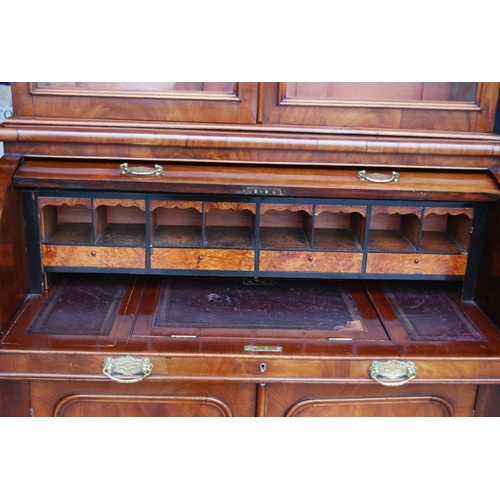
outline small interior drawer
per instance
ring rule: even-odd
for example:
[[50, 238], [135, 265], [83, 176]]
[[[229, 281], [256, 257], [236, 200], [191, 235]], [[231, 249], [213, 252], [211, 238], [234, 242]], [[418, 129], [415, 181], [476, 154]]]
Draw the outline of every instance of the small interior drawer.
[[151, 257], [151, 267], [154, 269], [173, 269], [196, 270], [214, 270], [237, 271], [250, 271], [254, 270], [254, 263], [255, 253], [251, 250], [230, 250], [208, 249], [176, 249], [154, 248]]
[[367, 257], [366, 272], [374, 274], [415, 274], [438, 275], [465, 275], [467, 260], [467, 255], [455, 255], [425, 254], [413, 253], [409, 254], [387, 253], [369, 253]]
[[259, 259], [259, 270], [264, 271], [314, 272], [349, 273], [360, 273], [362, 266], [362, 253], [322, 252], [266, 251], [261, 251]]
[[62, 267], [60, 266], [73, 267], [119, 268], [145, 268], [146, 264], [146, 253], [144, 248], [88, 246], [42, 245], [42, 262], [43, 266]]

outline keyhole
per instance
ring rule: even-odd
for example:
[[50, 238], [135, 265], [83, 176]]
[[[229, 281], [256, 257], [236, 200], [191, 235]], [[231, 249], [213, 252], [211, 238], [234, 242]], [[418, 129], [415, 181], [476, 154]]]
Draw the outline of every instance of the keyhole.
[[261, 363], [260, 366], [260, 372], [265, 372], [267, 368], [267, 365], [265, 363]]

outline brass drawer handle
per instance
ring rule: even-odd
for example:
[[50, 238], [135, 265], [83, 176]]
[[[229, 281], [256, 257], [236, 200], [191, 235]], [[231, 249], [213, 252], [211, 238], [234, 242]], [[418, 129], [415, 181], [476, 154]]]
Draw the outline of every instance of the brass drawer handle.
[[[149, 358], [135, 358], [131, 356], [125, 356], [115, 359], [108, 357], [105, 358], [103, 364], [103, 373], [112, 380], [121, 383], [136, 383], [142, 380], [152, 373], [153, 365]], [[136, 375], [140, 375], [138, 378], [118, 378], [112, 375], [114, 373], [128, 377], [133, 377]]]
[[157, 164], [152, 167], [146, 166], [133, 166], [129, 167], [128, 163], [122, 163], [119, 168], [122, 175], [148, 176], [152, 175], [159, 176], [163, 173], [163, 167]]
[[[386, 361], [373, 361], [370, 366], [369, 371], [371, 377], [382, 385], [391, 387], [404, 385], [415, 378], [417, 369], [416, 365], [413, 361], [391, 360]], [[403, 380], [400, 379], [404, 376]]]
[[367, 180], [371, 182], [378, 183], [384, 183], [397, 182], [401, 179], [398, 173], [394, 171], [390, 174], [384, 174], [378, 173], [366, 174], [366, 170], [362, 170], [357, 173], [357, 178], [363, 181]]

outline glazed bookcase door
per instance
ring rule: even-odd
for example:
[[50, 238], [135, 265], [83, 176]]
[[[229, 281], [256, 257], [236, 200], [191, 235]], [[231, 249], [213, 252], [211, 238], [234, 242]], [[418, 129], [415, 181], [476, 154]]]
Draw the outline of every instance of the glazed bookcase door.
[[217, 82], [173, 82], [153, 83], [129, 82], [125, 83], [71, 82], [41, 82], [39, 83], [13, 83], [12, 88], [15, 95], [15, 103], [14, 115], [21, 117], [37, 117], [88, 120], [113, 120], [141, 122], [240, 123], [255, 123], [257, 110], [257, 83]]
[[271, 124], [370, 129], [395, 129], [419, 131], [492, 132], [498, 92], [498, 84], [488, 83], [427, 83], [421, 82], [381, 83], [283, 82], [264, 84], [264, 95], [262, 113], [262, 122]]

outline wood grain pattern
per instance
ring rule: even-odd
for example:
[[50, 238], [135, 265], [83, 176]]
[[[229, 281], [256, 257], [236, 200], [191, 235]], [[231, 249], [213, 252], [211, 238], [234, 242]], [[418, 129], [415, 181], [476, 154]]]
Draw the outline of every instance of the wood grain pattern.
[[401, 199], [447, 201], [494, 201], [500, 197], [498, 185], [486, 172], [469, 173], [457, 172], [452, 173], [416, 171], [402, 173], [400, 182], [385, 186], [359, 181], [356, 176], [358, 169], [341, 168], [337, 169], [313, 168], [303, 170], [289, 167], [283, 168], [255, 166], [250, 167], [213, 165], [201, 169], [195, 164], [173, 164], [169, 166], [169, 174], [154, 181], [125, 178], [117, 173], [114, 162], [101, 162], [97, 161], [79, 162], [78, 169], [72, 161], [26, 160], [16, 173], [15, 180], [16, 184], [23, 187], [37, 186], [67, 188], [69, 182], [76, 188], [93, 188], [114, 191], [164, 192], [228, 194], [243, 194], [247, 185], [253, 185], [257, 175], [266, 186], [280, 188], [284, 196], [325, 196], [335, 198]]
[[150, 200], [150, 210], [153, 211], [159, 208], [165, 208], [170, 209], [174, 208], [185, 209], [193, 208], [202, 214], [203, 207], [203, 203], [200, 201], [188, 201], [166, 200]]
[[362, 253], [324, 252], [304, 252], [282, 251], [266, 251], [262, 250], [259, 255], [259, 270], [264, 271], [308, 272], [329, 273], [361, 273]]
[[422, 216], [422, 207], [392, 206], [374, 206], [371, 212], [373, 216], [380, 214], [395, 214], [404, 215], [411, 214], [415, 215], [419, 218], [423, 217]]
[[[363, 382], [378, 386], [368, 375], [371, 361], [398, 358], [398, 350], [408, 355], [402, 359], [415, 361], [418, 371], [416, 380], [407, 385], [412, 388], [433, 383], [456, 384], [500, 383], [500, 358], [498, 354], [498, 342], [494, 345], [465, 342], [467, 345], [431, 343], [400, 344], [396, 349], [390, 341], [351, 342], [343, 341], [318, 342], [294, 339], [290, 341], [282, 338], [276, 343], [284, 348], [281, 354], [263, 353], [247, 354], [243, 347], [249, 344], [248, 339], [234, 340], [230, 342], [226, 339], [158, 339], [151, 336], [128, 339], [128, 350], [110, 349], [103, 346], [86, 344], [84, 353], [77, 342], [59, 344], [59, 354], [43, 351], [26, 346], [21, 353], [11, 352], [3, 346], [0, 376], [18, 380], [49, 379], [72, 381], [104, 381], [109, 380], [102, 373], [103, 359], [108, 355], [119, 356], [125, 353], [140, 356], [154, 349], [156, 353], [149, 356], [154, 366], [154, 372], [143, 385], [160, 381], [184, 382], [203, 381], [269, 383], [337, 383], [349, 386], [357, 386]], [[269, 345], [270, 339], [258, 339], [258, 345]], [[265, 360], [267, 367], [266, 373], [261, 372], [260, 365]], [[491, 340], [491, 331], [483, 330]]]
[[115, 207], [119, 206], [124, 207], [136, 207], [144, 211], [146, 210], [145, 200], [136, 199], [118, 198], [114, 199], [108, 198], [93, 198], [93, 208], [97, 208], [101, 206], [111, 207]]
[[277, 211], [281, 212], [286, 211], [296, 212], [303, 211], [312, 216], [313, 212], [313, 208], [312, 205], [300, 204], [278, 204], [262, 203], [260, 206], [260, 211], [261, 215], [271, 210]]
[[129, 386], [108, 381], [103, 383], [61, 382], [31, 382], [32, 405], [36, 416], [95, 416], [99, 417], [110, 416], [186, 417], [213, 417], [228, 416], [247, 417], [255, 415], [255, 400], [256, 390], [254, 384], [166, 383], [145, 383]]
[[367, 257], [366, 268], [366, 273], [377, 274], [410, 274], [447, 275], [465, 275], [467, 260], [467, 255], [449, 255], [427, 254], [410, 253], [406, 254], [388, 253], [369, 253]]
[[268, 387], [266, 415], [271, 416], [293, 416], [354, 417], [427, 416], [431, 417], [446, 416], [471, 416], [477, 389], [476, 385], [417, 385], [388, 388], [377, 385], [360, 384], [356, 386], [324, 385], [309, 386], [301, 384], [277, 384]]
[[256, 213], [256, 203], [245, 203], [223, 202], [205, 202], [205, 212], [209, 212], [211, 210], [215, 209], [225, 211], [229, 210], [242, 211], [246, 210], [250, 212], [255, 215]]
[[38, 197], [38, 205], [40, 209], [46, 206], [58, 206], [67, 205], [72, 207], [80, 205], [86, 207], [90, 210], [92, 208], [91, 204], [91, 200], [88, 198], [70, 198], [48, 197]]
[[228, 417], [233, 416], [230, 408], [225, 402], [211, 396], [199, 396], [179, 395], [175, 396], [109, 395], [81, 394], [68, 396], [59, 401], [54, 410], [53, 417], [128, 417], [132, 416], [137, 417]]
[[325, 212], [330, 213], [344, 213], [348, 214], [353, 213], [358, 213], [366, 217], [367, 211], [367, 207], [363, 206], [336, 205], [317, 205], [316, 208], [315, 215], [317, 216]]
[[407, 416], [418, 417], [453, 417], [454, 413], [451, 404], [443, 398], [432, 396], [401, 396], [386, 398], [372, 398], [368, 397], [358, 398], [319, 398], [302, 400], [290, 408], [284, 416], [288, 417], [403, 417]]
[[30, 416], [29, 397], [29, 389], [27, 381], [9, 380], [0, 380], [0, 417], [26, 417]]
[[90, 246], [86, 247], [76, 246], [52, 245], [42, 245], [42, 262], [44, 266], [50, 267], [54, 266], [71, 267], [110, 268], [145, 268], [146, 260], [145, 248], [110, 247]]
[[19, 158], [9, 158], [5, 157], [0, 159], [0, 220], [4, 220], [5, 214], [6, 209], [7, 211], [10, 192], [12, 185], [12, 179], [15, 172], [17, 168], [21, 161]]
[[30, 83], [16, 83], [12, 84], [14, 113], [18, 116], [35, 116], [44, 117], [102, 119], [120, 120], [132, 118], [137, 121], [203, 122], [220, 123], [256, 123], [257, 83], [238, 83], [234, 93], [209, 93], [205, 96], [202, 91], [195, 95], [187, 93], [181, 94], [179, 100], [163, 93], [164, 99], [159, 91], [147, 98], [133, 96], [138, 92], [133, 87], [131, 95], [124, 95], [123, 89], [118, 95], [91, 96], [69, 95], [59, 95], [55, 90], [30, 92]]
[[[404, 95], [396, 92], [393, 99], [375, 100], [332, 98], [334, 94], [342, 96], [346, 95], [342, 88], [329, 90], [327, 83], [317, 82], [313, 84], [305, 83], [297, 84], [296, 90], [291, 88], [292, 95], [287, 96], [286, 84], [268, 82], [264, 88], [265, 96], [263, 118], [264, 123], [334, 127], [370, 127], [376, 129], [397, 129], [463, 131], [492, 131], [494, 122], [490, 107], [496, 108], [496, 97], [498, 97], [498, 85], [480, 84], [472, 102], [424, 102], [416, 99], [416, 93], [408, 93], [402, 101], [397, 100]], [[373, 92], [373, 83], [362, 83], [347, 87], [346, 91], [352, 95], [361, 95], [359, 85], [369, 86]], [[395, 91], [394, 83], [381, 88], [381, 92]], [[412, 89], [422, 96], [420, 89]], [[431, 98], [440, 95], [435, 93]]]
[[[367, 84], [296, 83], [288, 88], [273, 82], [241, 84], [224, 90], [184, 86], [167, 98], [157, 89], [146, 98], [140, 89], [68, 89], [57, 89], [20, 83], [12, 85], [15, 115], [0, 126], [6, 152], [24, 157], [0, 161], [0, 413], [27, 414], [30, 398], [37, 415], [251, 416], [412, 415], [470, 415], [475, 403], [478, 415], [496, 414], [500, 375], [500, 332], [498, 326], [499, 201], [500, 137], [492, 132], [500, 84], [396, 84], [379, 84], [377, 97], [386, 101], [365, 103]], [[184, 337], [176, 330], [154, 326], [162, 277], [170, 268], [189, 272], [232, 271], [251, 276], [258, 251], [260, 268], [273, 272], [361, 273], [366, 232], [370, 230], [366, 268], [369, 278], [399, 274], [461, 278], [466, 273], [468, 244], [474, 264], [477, 232], [471, 234], [472, 208], [433, 206], [422, 217], [420, 201], [491, 202], [476, 298], [488, 317], [473, 302], [455, 301], [487, 341], [467, 342], [411, 341], [388, 300], [377, 289], [377, 279], [350, 280], [349, 287], [367, 328], [346, 339], [342, 331], [318, 332], [310, 328], [257, 331], [240, 327], [225, 329], [195, 327]], [[41, 200], [43, 266], [82, 267], [87, 271], [145, 270], [147, 237], [166, 248], [152, 248], [153, 275], [131, 276], [109, 339], [26, 333], [47, 296], [28, 296], [20, 188], [100, 190], [96, 206], [83, 196]], [[155, 373], [141, 383], [125, 387], [107, 380], [101, 370], [104, 356], [151, 356]], [[405, 387], [383, 388], [370, 378], [369, 369], [372, 360], [412, 359], [418, 366], [417, 378]], [[162, 162], [164, 174], [156, 179], [120, 176], [118, 165], [126, 161]], [[401, 181], [385, 186], [358, 181], [357, 170], [367, 168], [382, 172], [399, 171]], [[247, 187], [277, 190], [283, 198], [265, 199], [260, 215]], [[281, 352], [248, 352], [245, 345], [281, 345]], [[214, 196], [204, 203], [181, 200], [195, 194]], [[382, 200], [394, 200], [386, 205], [411, 202], [412, 207], [382, 207]], [[299, 199], [309, 197], [326, 200], [315, 207]], [[146, 193], [175, 200], [151, 200], [149, 215]], [[125, 201], [112, 192], [138, 193]], [[367, 206], [376, 205], [371, 212], [371, 228], [367, 228]], [[344, 199], [347, 205], [329, 205], [331, 199]]]
[[[490, 144], [486, 141], [477, 149], [474, 144], [459, 150], [452, 145], [448, 148], [435, 148], [423, 143], [415, 145], [413, 153], [404, 151], [394, 142], [387, 152], [381, 147], [375, 148], [380, 152], [367, 150], [368, 144], [342, 147], [337, 140], [320, 138], [313, 141], [316, 146], [312, 151], [310, 147], [302, 148], [301, 140], [296, 137], [284, 142], [289, 146], [284, 148], [281, 142], [271, 149], [264, 143], [245, 147], [245, 140], [237, 147], [226, 147], [230, 139], [221, 139], [207, 146], [201, 140], [189, 145], [189, 150], [184, 143], [178, 145], [176, 140], [165, 140], [159, 146], [155, 140], [150, 146], [148, 138], [129, 144], [122, 142], [114, 145], [114, 138], [103, 142], [100, 134], [82, 141], [77, 138], [72, 142], [60, 142], [57, 134], [39, 142], [34, 141], [18, 142], [4, 142], [4, 150], [10, 155], [28, 155], [32, 157], [61, 157], [76, 156], [81, 158], [106, 159], [117, 156], [124, 159], [140, 158], [151, 161], [202, 161], [231, 164], [235, 162], [247, 164], [265, 164], [281, 166], [285, 163], [307, 165], [312, 168], [319, 166], [342, 168], [349, 167], [356, 168], [367, 167], [380, 169], [386, 167], [402, 170], [410, 168], [428, 168], [434, 170], [464, 170], [481, 171], [498, 169], [500, 162], [500, 146], [495, 143]], [[129, 178], [129, 182], [138, 186], [148, 181]], [[15, 133], [14, 140], [18, 140], [19, 134]], [[255, 186], [255, 177], [253, 183], [246, 185]], [[2, 135], [2, 125], [0, 125], [0, 135]], [[428, 154], [418, 154], [426, 150]], [[252, 136], [248, 142], [254, 142]], [[104, 135], [110, 130], [103, 130]], [[434, 154], [431, 149], [438, 149]]]
[[21, 192], [13, 186], [13, 175], [20, 162], [19, 159], [5, 157], [0, 159], [0, 332], [4, 329], [24, 300], [28, 291], [28, 282], [26, 258], [26, 248], [23, 222], [19, 217], [23, 213]]
[[176, 249], [154, 248], [151, 257], [151, 268], [156, 269], [202, 270], [237, 271], [249, 271], [254, 270], [254, 259], [255, 254], [253, 250], [230, 250], [208, 249]]
[[[272, 382], [340, 382], [353, 385], [370, 381], [369, 367], [372, 360], [403, 358], [415, 361], [418, 369], [417, 379], [408, 386], [418, 386], [420, 382], [500, 382], [500, 347], [499, 332], [477, 307], [460, 301], [460, 306], [486, 338], [488, 342], [413, 342], [393, 336], [394, 325], [398, 324], [394, 311], [378, 302], [376, 312], [359, 282], [349, 282], [348, 287], [366, 326], [366, 341], [361, 337], [355, 341], [318, 341], [318, 335], [306, 329], [298, 332], [300, 338], [288, 338], [285, 331], [267, 333], [269, 337], [256, 339], [251, 331], [235, 331], [215, 332], [217, 338], [203, 338], [203, 329], [188, 332], [198, 338], [176, 339], [170, 336], [171, 331], [156, 331], [152, 326], [157, 306], [159, 277], [144, 279], [132, 280], [133, 286], [124, 298], [116, 320], [117, 331], [113, 335], [112, 343], [101, 344], [70, 335], [62, 339], [51, 335], [26, 335], [26, 331], [44, 301], [44, 296], [32, 296], [20, 315], [12, 325], [2, 342], [0, 353], [0, 378], [34, 379], [105, 380], [102, 370], [102, 364], [105, 357], [110, 355], [114, 357], [130, 354], [141, 357], [147, 353], [154, 366], [153, 374], [143, 383], [148, 386], [150, 381], [233, 381], [261, 383]], [[243, 347], [248, 344], [281, 345], [284, 349], [278, 353], [248, 353]], [[386, 328], [397, 343], [388, 340], [378, 316], [383, 320]], [[262, 373], [259, 365], [264, 361], [268, 369]]]
[[478, 386], [478, 390], [475, 408], [475, 412], [474, 416], [479, 417], [500, 417], [500, 385], [493, 384], [489, 385], [486, 384]]
[[456, 216], [461, 214], [466, 215], [469, 219], [473, 219], [473, 212], [474, 212], [472, 208], [439, 207], [425, 207], [425, 217], [431, 214], [442, 215], [447, 215]]

